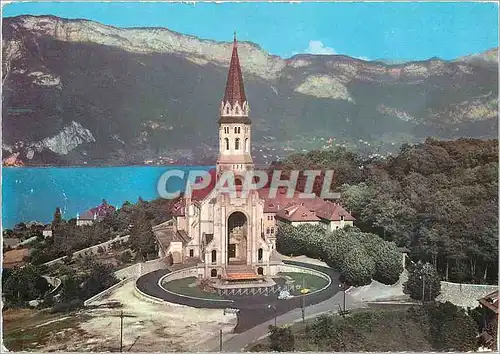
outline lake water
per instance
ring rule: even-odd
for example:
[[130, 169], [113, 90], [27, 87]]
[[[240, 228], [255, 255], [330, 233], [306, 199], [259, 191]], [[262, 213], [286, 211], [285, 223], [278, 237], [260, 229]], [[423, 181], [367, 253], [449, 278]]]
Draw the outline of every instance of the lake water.
[[[51, 221], [56, 207], [60, 207], [65, 219], [70, 219], [82, 212], [101, 203], [102, 199], [115, 206], [121, 206], [124, 201], [136, 202], [140, 196], [145, 200], [151, 200], [159, 197], [157, 189], [157, 184], [162, 174], [173, 169], [179, 169], [187, 172], [192, 169], [207, 170], [214, 166], [163, 166], [159, 167], [141, 166], [129, 166], [125, 167], [82, 167], [68, 168], [64, 167], [36, 168], [27, 167], [19, 168], [2, 168], [2, 228], [12, 228], [17, 222], [37, 221], [47, 223]], [[180, 178], [170, 178], [167, 183], [167, 191], [181, 190], [184, 183]]]

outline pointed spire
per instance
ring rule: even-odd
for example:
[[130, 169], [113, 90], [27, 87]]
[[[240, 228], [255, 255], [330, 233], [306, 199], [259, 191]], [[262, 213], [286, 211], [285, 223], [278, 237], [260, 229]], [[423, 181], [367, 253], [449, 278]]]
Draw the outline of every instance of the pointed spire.
[[246, 100], [241, 69], [238, 56], [237, 45], [236, 32], [234, 32], [234, 39], [232, 55], [230, 63], [226, 86], [225, 93], [223, 100], [224, 104], [228, 102], [233, 106], [237, 101], [241, 107]]

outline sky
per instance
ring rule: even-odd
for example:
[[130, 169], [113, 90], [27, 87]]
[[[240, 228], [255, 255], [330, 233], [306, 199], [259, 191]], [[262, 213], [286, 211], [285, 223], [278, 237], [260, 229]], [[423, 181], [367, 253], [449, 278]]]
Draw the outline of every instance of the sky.
[[165, 27], [173, 31], [219, 41], [231, 41], [235, 30], [240, 41], [252, 41], [271, 54], [288, 57], [298, 53], [327, 54], [341, 54], [364, 59], [389, 59], [397, 61], [422, 60], [434, 57], [452, 59], [466, 55], [479, 53], [498, 46], [498, 3], [484, 3], [444, 2], [438, 3], [421, 2], [377, 3], [194, 3], [82, 2], [61, 3], [57, 2], [9, 3], [3, 6], [3, 17], [27, 14], [38, 15], [48, 14], [68, 18], [82, 18], [120, 27]]

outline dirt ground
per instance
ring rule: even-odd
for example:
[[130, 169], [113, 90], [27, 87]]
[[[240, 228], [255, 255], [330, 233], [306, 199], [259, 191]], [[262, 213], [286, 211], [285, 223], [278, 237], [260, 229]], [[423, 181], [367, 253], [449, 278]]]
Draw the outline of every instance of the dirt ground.
[[118, 301], [124, 306], [118, 309], [102, 308], [86, 309], [72, 315], [46, 316], [46, 321], [41, 323], [29, 320], [29, 326], [24, 325], [22, 330], [13, 328], [9, 331], [11, 339], [4, 342], [9, 350], [76, 351], [120, 351], [120, 312], [123, 311], [123, 351], [143, 352], [164, 351], [194, 351], [203, 350], [205, 342], [209, 342], [207, 350], [213, 347], [213, 342], [218, 338], [220, 328], [225, 333], [230, 333], [236, 324], [236, 315], [224, 315], [222, 310], [198, 309], [175, 305], [149, 303], [134, 296], [133, 282], [129, 282], [117, 289], [107, 298], [101, 302]]
[[29, 254], [29, 250], [26, 248], [19, 248], [21, 249], [16, 249], [8, 251], [3, 254], [3, 267], [6, 268], [12, 268], [15, 266], [19, 266], [27, 263], [22, 259]]

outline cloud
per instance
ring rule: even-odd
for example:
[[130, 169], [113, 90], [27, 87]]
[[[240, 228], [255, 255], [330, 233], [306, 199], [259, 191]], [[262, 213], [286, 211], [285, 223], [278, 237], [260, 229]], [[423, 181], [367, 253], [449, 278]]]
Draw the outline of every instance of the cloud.
[[371, 59], [367, 57], [363, 56], [355, 56], [354, 58], [365, 61], [371, 61]]
[[334, 49], [330, 47], [326, 47], [321, 41], [317, 40], [311, 40], [310, 39], [308, 48], [304, 49], [305, 53], [312, 54], [319, 54], [328, 55], [337, 54], [335, 50]]

